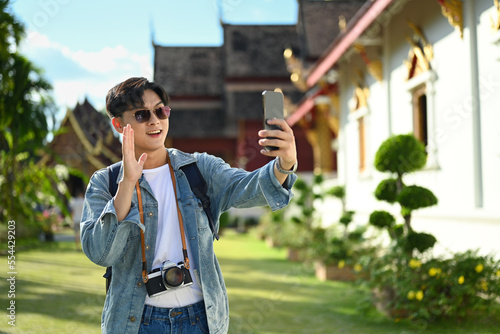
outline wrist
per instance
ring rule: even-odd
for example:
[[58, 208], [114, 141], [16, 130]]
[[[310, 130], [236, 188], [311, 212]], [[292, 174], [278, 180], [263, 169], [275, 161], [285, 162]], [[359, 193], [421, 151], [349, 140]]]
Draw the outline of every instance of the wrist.
[[118, 186], [118, 188], [130, 190], [134, 191], [133, 190], [136, 182], [131, 181], [124, 178], [123, 178], [119, 181]]
[[279, 172], [283, 174], [292, 174], [296, 172], [298, 166], [298, 162], [293, 163], [295, 164], [290, 165], [290, 163], [286, 164], [282, 164], [281, 158], [280, 157], [276, 157], [275, 164], [276, 167]]
[[291, 163], [287, 163], [283, 162], [280, 158], [279, 164], [281, 168], [288, 171], [288, 170], [292, 170], [296, 164], [296, 162]]

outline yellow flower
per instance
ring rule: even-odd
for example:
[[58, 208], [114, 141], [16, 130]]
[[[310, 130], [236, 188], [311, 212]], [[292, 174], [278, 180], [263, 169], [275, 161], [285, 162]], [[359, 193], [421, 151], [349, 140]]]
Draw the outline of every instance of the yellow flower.
[[423, 291], [419, 291], [415, 294], [415, 298], [419, 301], [421, 301], [422, 300], [424, 296]]
[[362, 266], [360, 264], [356, 264], [354, 267], [354, 269], [356, 272], [360, 272], [362, 270]]
[[487, 282], [483, 280], [482, 282], [481, 280], [480, 286], [483, 291], [487, 291], [488, 290], [488, 286]]
[[411, 300], [415, 298], [415, 292], [413, 291], [409, 291], [407, 295], [407, 297], [410, 301]]
[[464, 279], [465, 280], [463, 275], [458, 278], [458, 282], [460, 285], [464, 283]]
[[496, 276], [499, 277], [500, 277], [500, 270], [497, 270], [496, 272]]
[[437, 275], [438, 273], [438, 269], [433, 267], [429, 269], [429, 275], [432, 277]]
[[475, 267], [475, 270], [477, 273], [481, 273], [482, 272], [484, 268], [483, 264], [479, 264]]
[[345, 262], [344, 260], [340, 260], [338, 264], [338, 268], [341, 269], [345, 266]]
[[413, 269], [420, 268], [422, 264], [421, 261], [420, 261], [416, 259], [411, 259], [409, 262], [410, 269], [411, 268]]

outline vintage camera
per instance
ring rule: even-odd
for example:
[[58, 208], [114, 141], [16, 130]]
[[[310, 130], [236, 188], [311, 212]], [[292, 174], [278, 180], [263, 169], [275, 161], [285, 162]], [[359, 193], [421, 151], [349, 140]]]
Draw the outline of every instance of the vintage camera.
[[148, 274], [148, 281], [145, 285], [149, 296], [153, 297], [172, 290], [188, 286], [192, 284], [192, 278], [188, 269], [186, 269], [183, 262], [176, 263], [169, 261], [164, 261], [161, 268], [155, 269]]

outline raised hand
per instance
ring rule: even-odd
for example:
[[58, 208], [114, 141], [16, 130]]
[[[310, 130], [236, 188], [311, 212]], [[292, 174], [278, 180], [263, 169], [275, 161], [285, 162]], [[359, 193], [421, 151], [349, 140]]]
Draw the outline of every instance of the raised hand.
[[143, 153], [137, 161], [135, 153], [134, 140], [134, 132], [129, 123], [123, 129], [122, 157], [123, 165], [123, 177], [120, 181], [118, 187], [114, 200], [114, 205], [118, 221], [124, 220], [130, 210], [134, 188], [136, 183], [142, 174], [144, 164], [147, 158], [147, 154]]
[[123, 128], [122, 156], [123, 154], [123, 165], [124, 171], [123, 176], [123, 180], [130, 183], [135, 184], [137, 180], [141, 177], [144, 165], [147, 158], [147, 154], [143, 153], [139, 158], [139, 160], [137, 160], [135, 152], [134, 141], [134, 131], [129, 123]]
[[[259, 145], [264, 146], [274, 146], [279, 148], [277, 150], [269, 151], [262, 149], [261, 154], [272, 157], [280, 157], [280, 164], [283, 169], [289, 170], [294, 166], [297, 161], [297, 154], [295, 140], [293, 131], [285, 120], [281, 119], [270, 119], [267, 124], [279, 125], [282, 130], [260, 130], [258, 134], [261, 138], [259, 141]], [[275, 174], [281, 184], [285, 181], [286, 175], [278, 172], [275, 166]], [[275, 137], [275, 139], [269, 139], [265, 137]]]
[[[283, 130], [262, 130], [258, 133], [261, 138], [258, 143], [262, 146], [277, 146], [279, 150], [269, 151], [262, 149], [261, 153], [267, 156], [274, 157], [279, 156], [281, 160], [281, 166], [284, 168], [293, 167], [297, 160], [297, 155], [294, 135], [292, 130], [286, 121], [282, 119], [270, 119], [267, 124], [275, 125], [279, 125]], [[274, 137], [277, 139], [268, 139], [264, 137]]]

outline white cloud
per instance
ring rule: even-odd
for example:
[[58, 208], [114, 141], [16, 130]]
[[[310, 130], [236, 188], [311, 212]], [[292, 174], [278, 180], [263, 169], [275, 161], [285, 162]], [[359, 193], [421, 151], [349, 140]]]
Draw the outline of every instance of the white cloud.
[[83, 50], [74, 50], [51, 40], [46, 36], [31, 30], [21, 48], [21, 52], [34, 61], [37, 65], [45, 70], [45, 75], [52, 84], [54, 89], [53, 94], [57, 104], [65, 114], [67, 107], [72, 108], [79, 102], [83, 102], [85, 96], [98, 109], [104, 109], [105, 97], [109, 89], [118, 83], [132, 76], [142, 76], [152, 79], [153, 75], [151, 55], [135, 53], [130, 51], [121, 45], [113, 47], [106, 47], [96, 52], [91, 52]]
[[[125, 69], [131, 65], [137, 65], [136, 63], [141, 63], [146, 56], [139, 55], [130, 53], [126, 48], [120, 45], [113, 48], [107, 47], [104, 48], [98, 52], [89, 52], [81, 51], [71, 52], [68, 56], [87, 69], [92, 72], [101, 73], [108, 73], [124, 67]], [[135, 63], [131, 64], [131, 61]]]
[[27, 36], [26, 42], [24, 42], [23, 49], [23, 51], [28, 51], [32, 49], [41, 48], [45, 48], [56, 47], [56, 43], [51, 43], [47, 36], [41, 34], [35, 31], [30, 31]]

